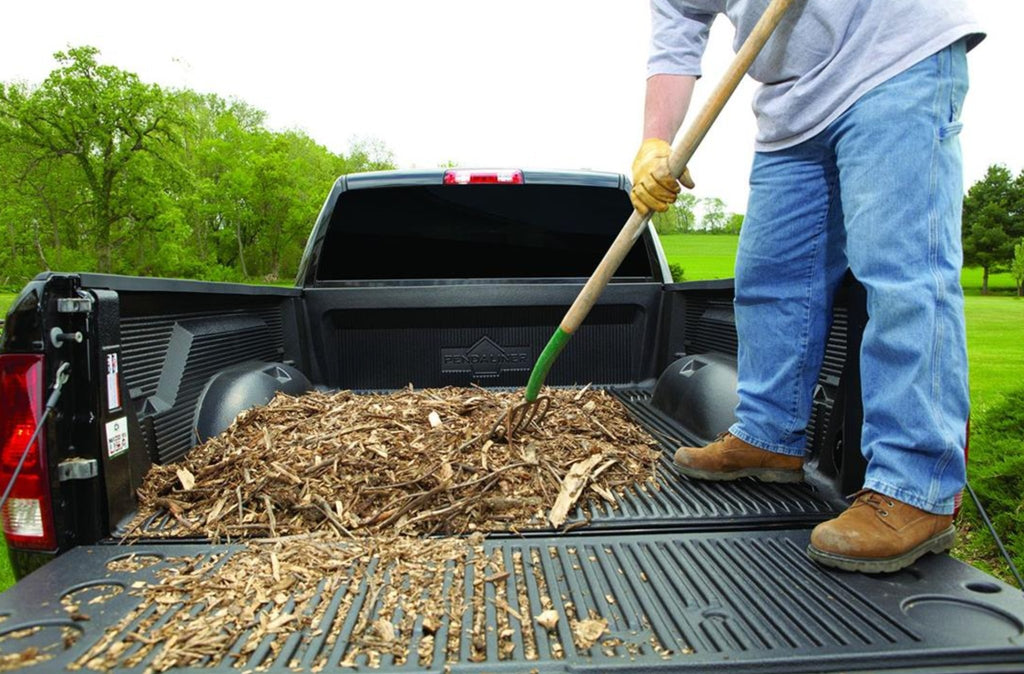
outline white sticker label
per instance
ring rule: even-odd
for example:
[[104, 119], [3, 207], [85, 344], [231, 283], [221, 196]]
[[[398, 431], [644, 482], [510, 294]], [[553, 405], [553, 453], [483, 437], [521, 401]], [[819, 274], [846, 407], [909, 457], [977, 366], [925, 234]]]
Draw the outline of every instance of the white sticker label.
[[112, 458], [121, 454], [127, 451], [129, 447], [127, 421], [127, 417], [121, 417], [105, 423], [107, 444], [108, 458]]
[[107, 354], [107, 374], [106, 378], [108, 403], [108, 410], [112, 410], [117, 409], [121, 406], [120, 402], [119, 387], [118, 362], [118, 358], [116, 353]]

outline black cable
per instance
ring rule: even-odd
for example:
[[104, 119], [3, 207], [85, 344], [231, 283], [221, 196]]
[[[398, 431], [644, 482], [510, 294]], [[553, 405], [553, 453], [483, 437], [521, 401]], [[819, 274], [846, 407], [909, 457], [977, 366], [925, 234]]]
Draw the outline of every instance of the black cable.
[[986, 512], [979, 498], [968, 481], [966, 487], [984, 523], [993, 537], [998, 549], [1004, 558], [1019, 587], [1024, 591], [1024, 582], [1011, 557], [1000, 538]]
[[0, 511], [1, 513], [27, 458], [31, 448], [35, 443], [44, 425], [45, 421], [58, 402], [62, 388], [68, 378], [67, 371], [70, 365], [65, 362], [58, 369], [55, 383], [44, 410], [37, 423], [35, 428], [3, 493], [0, 497]]

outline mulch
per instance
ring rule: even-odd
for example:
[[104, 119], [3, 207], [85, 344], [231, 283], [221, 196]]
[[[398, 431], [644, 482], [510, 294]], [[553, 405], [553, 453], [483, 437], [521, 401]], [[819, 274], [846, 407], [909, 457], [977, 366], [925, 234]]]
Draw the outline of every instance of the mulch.
[[509, 408], [522, 402], [521, 393], [452, 388], [415, 390], [410, 388], [389, 394], [311, 393], [296, 397], [280, 394], [267, 405], [243, 413], [229, 430], [192, 450], [182, 462], [152, 468], [140, 490], [139, 523], [164, 509], [177, 521], [166, 535], [203, 535], [212, 539], [273, 538], [320, 532], [338, 540], [383, 532], [416, 535], [458, 535], [479, 531], [514, 531], [526, 528], [562, 527], [574, 505], [599, 500], [614, 506], [617, 494], [640, 483], [657, 484], [657, 441], [631, 420], [620, 403], [602, 390], [550, 390], [551, 407], [544, 419], [509, 437], [494, 425]]
[[[558, 615], [546, 593], [535, 606], [525, 594], [526, 574], [536, 575], [539, 560], [514, 559], [510, 568], [499, 556], [486, 556], [482, 543], [486, 533], [585, 527], [589, 506], [615, 507], [617, 496], [630, 489], [658, 489], [657, 441], [629, 418], [622, 404], [605, 392], [588, 388], [548, 390], [552, 405], [543, 420], [508, 435], [508, 410], [522, 402], [521, 393], [460, 388], [408, 389], [387, 394], [311, 393], [296, 397], [280, 394], [267, 405], [242, 413], [228, 430], [193, 449], [181, 462], [152, 468], [139, 491], [139, 513], [126, 539], [155, 535], [143, 523], [164, 512], [174, 519], [156, 533], [170, 537], [195, 536], [245, 545], [230, 553], [164, 560], [156, 583], [138, 582], [127, 591], [141, 598], [139, 607], [114, 626], [75, 663], [75, 667], [99, 670], [144, 664], [148, 672], [183, 666], [242, 665], [260, 647], [271, 658], [296, 639], [320, 644], [319, 653], [336, 653], [340, 666], [379, 665], [383, 657], [398, 665], [412, 659], [431, 667], [437, 654], [448, 664], [464, 657], [459, 636], [466, 626], [472, 636], [469, 660], [487, 660], [487, 605], [497, 605], [497, 658], [508, 659], [519, 646], [527, 660], [538, 658], [537, 640], [546, 639], [555, 658], [563, 655], [555, 627], [565, 619], [578, 649], [608, 643], [607, 620], [598, 615]], [[347, 643], [336, 645], [343, 621], [350, 626]], [[325, 654], [308, 663], [314, 672], [328, 665]], [[475, 578], [468, 598], [462, 588], [467, 578]], [[336, 597], [333, 615], [327, 612], [330, 596]], [[504, 579], [515, 577], [511, 594]]]

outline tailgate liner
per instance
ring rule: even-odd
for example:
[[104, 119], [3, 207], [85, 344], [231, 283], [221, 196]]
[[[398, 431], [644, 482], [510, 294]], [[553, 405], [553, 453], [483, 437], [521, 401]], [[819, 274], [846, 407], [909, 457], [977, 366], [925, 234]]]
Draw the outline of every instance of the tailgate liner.
[[[621, 671], [704, 670], [780, 672], [898, 668], [970, 669], [1024, 664], [1024, 599], [1019, 591], [949, 557], [929, 555], [902, 572], [874, 577], [823, 570], [806, 558], [807, 530], [781, 530], [760, 532], [698, 533], [484, 540], [482, 549], [489, 558], [502, 560], [509, 574], [483, 576], [471, 565], [448, 565], [432, 582], [445, 585], [446, 609], [433, 641], [425, 641], [422, 617], [403, 632], [394, 617], [396, 638], [408, 644], [410, 656], [402, 663], [387, 654], [373, 664], [376, 671], [572, 671], [597, 669]], [[178, 556], [229, 557], [242, 548], [228, 545], [146, 545], [78, 547], [27, 577], [0, 597], [0, 654], [7, 655], [32, 647], [49, 656], [47, 672], [72, 664], [104, 638], [129, 652], [144, 647], [146, 623], [137, 620], [103, 636], [137, 608], [159, 624], [175, 611], [202, 609], [169, 603], [143, 606], [131, 587], [140, 581], [153, 582], [159, 569]], [[339, 586], [330, 596], [315, 595], [294, 603], [294, 612], [321, 610], [323, 616], [313, 630], [279, 632], [240, 662], [230, 657], [205, 663], [216, 671], [312, 671], [341, 669], [354, 624], [379, 610], [366, 586], [406, 592], [401, 580], [370, 563], [368, 576]], [[576, 644], [568, 621], [599, 617], [609, 622], [602, 641], [588, 648]], [[541, 596], [548, 596], [561, 620], [548, 632], [530, 618], [543, 611]], [[76, 623], [69, 619], [59, 599], [72, 596], [89, 618]], [[145, 671], [159, 645], [137, 666], [119, 671]], [[124, 564], [130, 554], [153, 564]], [[353, 663], [362, 670], [371, 667], [362, 654]], [[501, 605], [528, 619], [524, 626]], [[473, 641], [472, 625], [486, 636]], [[450, 597], [466, 599], [453, 607]], [[452, 629], [452, 613], [460, 622]]]
[[[817, 487], [810, 483], [772, 484], [749, 479], [726, 482], [693, 480], [677, 472], [672, 463], [672, 454], [681, 443], [695, 441], [669, 417], [652, 406], [650, 389], [629, 387], [607, 389], [625, 406], [631, 417], [657, 440], [664, 451], [658, 469], [663, 484], [660, 490], [632, 488], [619, 498], [615, 509], [601, 502], [575, 508], [567, 522], [568, 527], [584, 524], [587, 532], [641, 532], [664, 529], [700, 531], [705, 530], [738, 530], [760, 527], [783, 528], [814, 524], [834, 517], [845, 508], [844, 504], [827, 499]], [[196, 540], [179, 531], [177, 521], [166, 512], [158, 512], [129, 532], [140, 539], [178, 537], [184, 540]], [[522, 532], [528, 535], [551, 535], [550, 528]], [[112, 533], [115, 538], [129, 533], [124, 527]]]

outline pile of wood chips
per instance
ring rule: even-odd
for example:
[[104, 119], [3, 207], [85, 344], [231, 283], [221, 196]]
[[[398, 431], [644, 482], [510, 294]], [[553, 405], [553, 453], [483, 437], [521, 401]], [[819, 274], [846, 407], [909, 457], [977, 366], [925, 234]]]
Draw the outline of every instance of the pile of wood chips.
[[410, 388], [391, 394], [311, 393], [296, 397], [280, 394], [266, 406], [244, 412], [228, 430], [191, 451], [182, 463], [153, 467], [140, 490], [140, 511], [136, 527], [160, 511], [170, 512], [178, 526], [163, 527], [162, 536], [203, 535], [213, 539], [272, 538], [318, 533], [340, 539], [383, 532], [413, 535], [458, 535], [476, 531], [515, 531], [527, 528], [562, 527], [575, 504], [601, 499], [614, 508], [616, 494], [645, 482], [657, 487], [657, 442], [628, 417], [621, 403], [601, 390], [550, 390], [551, 408], [541, 421], [506, 438], [501, 427], [493, 434], [494, 422], [523, 399], [521, 393], [455, 388], [414, 390]]
[[[138, 582], [128, 591], [143, 601], [72, 666], [97, 670], [145, 664], [147, 671], [259, 661], [261, 670], [300, 639], [313, 660], [291, 659], [287, 665], [298, 670], [416, 661], [421, 667], [456, 662], [467, 655], [459, 644], [464, 627], [471, 633], [470, 661], [487, 660], [487, 606], [497, 605], [498, 658], [538, 658], [538, 641], [545, 640], [555, 657], [564, 657], [555, 626], [566, 620], [576, 648], [635, 646], [607, 642], [607, 621], [600, 616], [557, 615], [540, 571], [540, 559], [513, 558], [510, 564], [483, 551], [483, 532], [585, 526], [586, 518], [563, 527], [574, 507], [598, 500], [613, 508], [617, 494], [629, 489], [657, 487], [658, 442], [628, 418], [623, 405], [602, 390], [548, 390], [552, 405], [542, 421], [509, 436], [494, 423], [523, 400], [521, 393], [452, 388], [419, 390], [407, 389], [391, 394], [311, 393], [297, 397], [279, 395], [266, 406], [243, 413], [227, 431], [192, 450], [181, 463], [154, 467], [143, 482], [134, 535], [197, 535], [246, 545], [232, 552], [164, 561], [156, 583]], [[149, 531], [144, 523], [169, 512], [173, 525]], [[526, 597], [527, 575], [541, 590], [539, 603]], [[462, 585], [473, 578], [471, 598]]]

